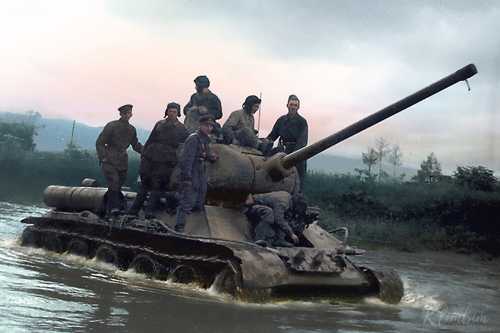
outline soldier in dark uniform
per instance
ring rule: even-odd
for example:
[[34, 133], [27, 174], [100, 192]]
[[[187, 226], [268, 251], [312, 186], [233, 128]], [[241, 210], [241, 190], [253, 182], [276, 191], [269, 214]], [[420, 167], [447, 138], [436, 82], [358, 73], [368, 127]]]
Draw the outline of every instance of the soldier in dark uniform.
[[169, 183], [171, 175], [178, 161], [177, 156], [177, 150], [180, 144], [184, 142], [188, 135], [186, 128], [178, 119], [180, 115], [180, 105], [174, 102], [168, 104], [165, 113], [164, 119], [157, 122], [144, 146], [144, 151], [142, 156], [140, 168], [141, 182], [141, 188], [130, 210], [130, 214], [137, 214], [144, 202], [147, 192], [151, 191], [150, 201], [146, 213], [146, 217], [152, 217], [160, 202], [161, 193], [168, 190]]
[[244, 212], [252, 222], [257, 223], [255, 227], [255, 239], [257, 244], [266, 246], [268, 245], [273, 246], [290, 247], [294, 245], [287, 241], [286, 237], [295, 244], [299, 244], [299, 238], [294, 232], [289, 223], [285, 217], [285, 213], [292, 208], [292, 195], [285, 191], [276, 191], [262, 194], [250, 194], [246, 199]]
[[[210, 84], [209, 78], [203, 75], [194, 79], [196, 92], [191, 96], [189, 101], [185, 106], [183, 110], [185, 117], [184, 123], [189, 133], [195, 132], [198, 128], [198, 123], [199, 119], [202, 115], [209, 114], [215, 120], [222, 118], [222, 108], [220, 100], [209, 88]], [[214, 131], [216, 135], [221, 134], [221, 129], [219, 123], [214, 123]]]
[[[308, 137], [308, 125], [306, 119], [299, 115], [298, 111], [300, 107], [300, 101], [296, 95], [290, 95], [287, 102], [288, 114], [281, 116], [275, 123], [271, 132], [268, 136], [267, 139], [273, 142], [279, 138], [278, 148], [288, 154], [301, 148], [307, 145]], [[304, 161], [297, 165], [297, 169], [301, 183], [302, 185], [306, 174], [306, 162]]]
[[133, 106], [129, 104], [122, 106], [118, 109], [120, 113], [120, 119], [108, 123], [103, 129], [96, 141], [96, 149], [103, 173], [108, 183], [107, 200], [106, 209], [108, 214], [117, 215], [123, 207], [121, 188], [126, 180], [128, 165], [128, 161], [127, 148], [131, 145], [134, 150], [141, 155], [143, 146], [138, 141], [135, 127], [128, 123], [133, 114], [132, 111]]
[[208, 115], [204, 115], [199, 120], [199, 129], [188, 137], [185, 142], [179, 161], [180, 177], [180, 182], [179, 205], [177, 210], [175, 230], [179, 232], [184, 232], [186, 216], [190, 214], [192, 211], [203, 210], [207, 189], [207, 178], [205, 161], [216, 162], [217, 156], [211, 152], [209, 146], [210, 140], [209, 135], [213, 129], [214, 123], [212, 117]]

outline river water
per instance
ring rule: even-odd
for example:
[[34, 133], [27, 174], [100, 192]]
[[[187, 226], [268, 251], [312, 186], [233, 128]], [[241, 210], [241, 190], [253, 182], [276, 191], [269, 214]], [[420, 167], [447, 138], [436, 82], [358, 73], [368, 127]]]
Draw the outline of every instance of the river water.
[[0, 332], [259, 332], [433, 332], [500, 332], [500, 261], [484, 262], [474, 257], [445, 253], [405, 253], [385, 250], [374, 252], [356, 260], [360, 263], [396, 268], [402, 276], [405, 286], [405, 295], [402, 302], [396, 306], [383, 304], [375, 298], [357, 299], [274, 300], [264, 304], [242, 302], [214, 292], [162, 281], [152, 281], [132, 272], [123, 272], [95, 261], [64, 254], [60, 255], [19, 246], [18, 239], [24, 226], [19, 222], [23, 217], [42, 214], [45, 210], [41, 208], [0, 202]]

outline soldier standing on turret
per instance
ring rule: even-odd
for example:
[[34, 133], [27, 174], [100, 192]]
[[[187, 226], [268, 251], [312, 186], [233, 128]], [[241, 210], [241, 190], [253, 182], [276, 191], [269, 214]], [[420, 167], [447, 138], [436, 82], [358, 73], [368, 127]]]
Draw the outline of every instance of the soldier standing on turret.
[[175, 230], [179, 232], [184, 232], [186, 216], [192, 213], [192, 211], [203, 210], [207, 191], [207, 178], [205, 161], [216, 162], [217, 156], [211, 152], [209, 146], [210, 140], [209, 136], [213, 129], [214, 123], [211, 115], [205, 115], [199, 118], [199, 129], [188, 137], [185, 142], [179, 161], [180, 177], [179, 205], [177, 210]]
[[150, 201], [146, 213], [146, 217], [152, 217], [160, 202], [161, 193], [168, 189], [171, 175], [178, 161], [177, 156], [177, 150], [180, 144], [184, 142], [188, 135], [186, 128], [178, 119], [180, 115], [180, 105], [174, 102], [170, 102], [166, 107], [164, 119], [157, 122], [144, 146], [144, 150], [140, 165], [141, 183], [141, 188], [129, 212], [131, 214], [136, 215], [142, 206], [145, 200], [147, 192], [151, 191]]
[[[271, 132], [268, 136], [267, 139], [273, 142], [279, 138], [279, 142], [278, 147], [287, 154], [291, 153], [307, 145], [308, 137], [308, 125], [306, 119], [299, 115], [298, 111], [300, 107], [300, 101], [296, 95], [290, 95], [287, 102], [288, 114], [281, 116], [275, 123]], [[306, 173], [306, 160], [296, 165], [302, 187]]]
[[[222, 107], [219, 99], [209, 88], [210, 82], [207, 76], [202, 75], [194, 78], [196, 92], [191, 97], [188, 103], [183, 110], [185, 116], [184, 124], [189, 133], [193, 133], [198, 129], [199, 125], [198, 123], [201, 116], [207, 114], [211, 115], [214, 120], [222, 119]], [[220, 135], [220, 124], [214, 123], [216, 135]]]
[[120, 119], [108, 123], [103, 129], [96, 141], [96, 149], [103, 173], [107, 181], [108, 185], [106, 210], [108, 214], [117, 215], [123, 207], [121, 189], [126, 179], [128, 166], [128, 159], [127, 148], [131, 145], [134, 150], [141, 155], [143, 146], [138, 141], [135, 127], [128, 123], [133, 114], [132, 111], [133, 106], [129, 103], [118, 108], [120, 115]]

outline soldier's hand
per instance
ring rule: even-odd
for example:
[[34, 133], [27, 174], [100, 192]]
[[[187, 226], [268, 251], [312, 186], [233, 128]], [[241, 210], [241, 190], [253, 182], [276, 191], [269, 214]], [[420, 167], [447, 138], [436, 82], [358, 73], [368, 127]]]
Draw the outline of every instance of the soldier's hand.
[[294, 233], [292, 233], [291, 238], [294, 244], [298, 244], [299, 243], [299, 239], [297, 235]]
[[210, 153], [209, 158], [210, 161], [213, 162], [217, 161], [219, 157], [218, 156], [218, 155], [214, 153]]

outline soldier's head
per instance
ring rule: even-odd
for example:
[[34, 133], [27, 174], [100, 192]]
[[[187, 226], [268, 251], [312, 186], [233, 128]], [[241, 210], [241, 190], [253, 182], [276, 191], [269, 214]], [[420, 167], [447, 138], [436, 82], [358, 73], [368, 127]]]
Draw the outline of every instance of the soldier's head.
[[164, 118], [175, 119], [181, 115], [180, 112], [180, 106], [178, 103], [174, 102], [170, 102], [167, 106], [165, 112]]
[[254, 95], [247, 96], [242, 106], [244, 110], [248, 113], [255, 114], [253, 113], [257, 112], [260, 107], [261, 101], [261, 99]]
[[207, 92], [210, 85], [210, 82], [207, 76], [203, 75], [200, 75], [194, 79], [195, 87], [196, 91], [199, 93], [205, 93]]
[[199, 130], [205, 134], [205, 135], [209, 135], [212, 131], [214, 126], [214, 122], [212, 116], [210, 115], [204, 115], [199, 118]]
[[130, 119], [133, 115], [132, 111], [133, 105], [129, 104], [127, 104], [118, 108], [118, 110], [120, 114], [121, 119], [128, 121], [130, 120]]
[[287, 106], [288, 110], [290, 114], [297, 114], [298, 111], [300, 107], [300, 101], [298, 97], [295, 95], [293, 94], [288, 97]]

